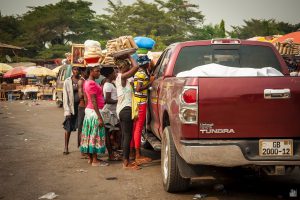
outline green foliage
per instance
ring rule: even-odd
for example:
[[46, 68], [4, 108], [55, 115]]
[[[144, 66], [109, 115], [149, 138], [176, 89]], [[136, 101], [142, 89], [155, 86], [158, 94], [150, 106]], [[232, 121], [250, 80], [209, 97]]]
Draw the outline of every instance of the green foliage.
[[225, 23], [223, 19], [222, 19], [220, 23], [220, 27], [219, 30], [220, 28], [220, 33], [219, 33], [221, 38], [225, 38], [226, 37], [225, 30]]
[[195, 4], [191, 4], [189, 1], [181, 0], [170, 0], [166, 1], [160, 0], [154, 0], [159, 5], [160, 9], [165, 10], [165, 22], [171, 27], [168, 27], [168, 33], [165, 38], [165, 42], [167, 45], [173, 43], [193, 39], [197, 34], [198, 28], [202, 25], [204, 18], [199, 9], [199, 6]]
[[280, 35], [287, 34], [287, 33], [296, 31], [299, 27], [299, 23], [298, 25], [292, 25], [287, 23], [281, 22], [277, 22], [273, 19], [265, 20], [266, 19], [261, 20], [257, 19], [252, 19], [250, 20], [244, 20], [245, 24], [246, 25], [240, 26], [232, 26], [233, 30], [233, 31], [229, 32], [229, 36], [236, 38], [245, 39], [250, 38], [255, 36], [259, 36]]
[[[188, 0], [155, 0], [151, 3], [146, 0], [136, 0], [132, 5], [124, 5], [121, 0], [107, 0], [108, 6], [105, 10], [107, 14], [95, 15], [95, 11], [90, 9], [92, 2], [81, 0], [60, 0], [58, 3], [35, 7], [31, 7], [29, 11], [22, 16], [2, 16], [0, 12], [0, 42], [21, 46], [25, 46], [24, 56], [21, 60], [29, 58], [48, 59], [59, 57], [64, 57], [64, 53], [70, 51], [69, 43], [82, 43], [88, 39], [100, 41], [102, 48], [105, 48], [106, 41], [123, 35], [142, 36], [146, 36], [152, 38], [156, 41], [155, 51], [160, 51], [164, 49], [169, 45], [175, 42], [190, 40], [199, 40], [217, 38], [223, 38], [227, 35], [236, 38], [245, 39], [256, 36], [263, 36], [277, 34], [283, 34], [295, 31], [300, 28], [300, 24], [293, 25], [283, 22], [277, 22], [273, 19], [267, 20], [259, 20], [257, 19], [245, 20], [245, 25], [241, 26], [233, 26], [231, 32], [226, 32], [225, 27], [225, 21], [223, 20], [218, 24], [214, 24], [203, 25], [204, 20], [204, 16], [201, 12], [198, 5], [192, 3]], [[50, 44], [50, 49], [45, 48], [45, 44]]]
[[164, 35], [168, 34], [169, 30], [171, 27], [168, 22], [165, 12], [159, 9], [156, 4], [150, 3], [146, 3], [145, 1], [141, 0], [137, 0], [137, 2], [132, 5], [132, 13], [129, 19], [128, 18], [128, 22], [130, 25], [130, 29], [134, 34], [135, 35], [148, 35], [152, 34], [155, 36]]
[[43, 48], [46, 42], [50, 42], [52, 45], [57, 44], [65, 44], [70, 41], [77, 43], [85, 40], [85, 39], [90, 33], [93, 28], [94, 11], [92, 11], [89, 7], [92, 3], [84, 1], [79, 1], [73, 2], [65, 0], [61, 0], [58, 4], [50, 4], [45, 6], [33, 7], [23, 16], [23, 28], [25, 32], [24, 35], [23, 41], [28, 44], [33, 44], [39, 48], [39, 49]]
[[42, 59], [54, 59], [60, 57], [65, 54], [65, 53], [70, 51], [71, 47], [72, 46], [67, 45], [55, 44], [48, 49], [44, 49], [39, 52], [38, 51], [38, 56], [35, 58]]
[[160, 35], [159, 37], [155, 30], [154, 30], [152, 31], [151, 31], [150, 35], [147, 36], [151, 38], [156, 42], [156, 43], [154, 47], [153, 51], [163, 51], [167, 46], [164, 42], [162, 37]]
[[224, 20], [221, 20], [220, 24], [213, 25], [211, 24], [207, 25], [203, 25], [202, 27], [194, 29], [194, 32], [193, 37], [190, 38], [193, 40], [204, 40], [216, 38], [225, 38], [226, 36], [225, 24]]
[[119, 37], [119, 36], [132, 34], [131, 33], [129, 29], [130, 25], [128, 22], [129, 17], [132, 13], [132, 7], [123, 5], [121, 1], [119, 0], [115, 4], [113, 1], [109, 0], [108, 1], [109, 8], [104, 9], [109, 13], [98, 17], [98, 22], [102, 21], [104, 25], [104, 26], [108, 27], [108, 29], [107, 36], [111, 36], [111, 38]]
[[17, 39], [17, 38], [22, 32], [20, 25], [20, 19], [19, 17], [9, 16], [2, 16], [0, 12], [0, 42], [4, 43], [13, 44], [17, 44], [15, 40]]
[[107, 36], [111, 35], [112, 38], [118, 37], [122, 35], [143, 36], [147, 36], [157, 40], [155, 49], [161, 49], [172, 43], [187, 40], [192, 38], [194, 32], [193, 29], [201, 25], [204, 17], [198, 9], [197, 5], [187, 3], [187, 1], [176, 1], [172, 0], [166, 1], [155, 1], [155, 3], [148, 3], [143, 0], [136, 0], [136, 2], [131, 5], [123, 5], [120, 0], [114, 1], [108, 0], [108, 8], [104, 9], [109, 13], [105, 15], [98, 16], [98, 20], [102, 22], [109, 30]]

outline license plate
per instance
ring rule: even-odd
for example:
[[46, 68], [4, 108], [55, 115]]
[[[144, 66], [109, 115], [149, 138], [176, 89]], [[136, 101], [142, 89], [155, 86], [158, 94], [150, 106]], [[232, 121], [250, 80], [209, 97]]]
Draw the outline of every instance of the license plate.
[[274, 139], [261, 139], [263, 140], [259, 140], [259, 155], [262, 156], [283, 156], [281, 157], [288, 156], [293, 156], [293, 140], [289, 139], [282, 139], [278, 140]]

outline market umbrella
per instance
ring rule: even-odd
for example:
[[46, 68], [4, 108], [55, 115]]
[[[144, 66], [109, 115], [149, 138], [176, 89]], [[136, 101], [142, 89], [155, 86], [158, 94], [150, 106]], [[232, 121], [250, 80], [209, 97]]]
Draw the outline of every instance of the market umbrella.
[[63, 65], [61, 65], [51, 70], [55, 73], [58, 74], [58, 73], [60, 69]]
[[280, 42], [280, 43], [284, 42], [289, 39], [290, 39], [295, 43], [299, 43], [300, 45], [300, 31], [295, 32], [289, 33], [280, 37], [273, 41], [273, 43]]
[[51, 70], [45, 67], [37, 66], [37, 67], [26, 70], [27, 71], [26, 75], [29, 76], [44, 77], [48, 76], [55, 77], [56, 77], [55, 71], [54, 73], [52, 70]]
[[31, 74], [28, 74], [28, 71], [35, 69], [37, 66], [29, 66], [31, 67], [26, 67], [25, 70], [27, 79], [28, 78], [34, 78], [35, 76]]
[[0, 63], [0, 73], [4, 73], [10, 70], [11, 69], [13, 68], [9, 65], [5, 63]]
[[13, 68], [6, 72], [3, 77], [6, 78], [15, 78], [24, 77], [26, 74], [25, 67], [16, 67], [14, 68]]

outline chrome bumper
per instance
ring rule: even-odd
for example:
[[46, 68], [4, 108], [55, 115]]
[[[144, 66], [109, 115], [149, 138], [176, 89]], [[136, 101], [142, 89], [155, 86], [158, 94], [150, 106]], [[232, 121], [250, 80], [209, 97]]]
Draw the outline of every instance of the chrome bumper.
[[250, 165], [300, 165], [300, 152], [295, 152], [293, 157], [276, 159], [271, 157], [265, 157], [263, 158], [257, 155], [251, 157], [246, 154], [244, 148], [248, 144], [246, 140], [181, 140], [179, 144], [177, 143], [176, 147], [179, 154], [187, 163], [197, 165], [206, 165], [226, 167], [232, 167]]

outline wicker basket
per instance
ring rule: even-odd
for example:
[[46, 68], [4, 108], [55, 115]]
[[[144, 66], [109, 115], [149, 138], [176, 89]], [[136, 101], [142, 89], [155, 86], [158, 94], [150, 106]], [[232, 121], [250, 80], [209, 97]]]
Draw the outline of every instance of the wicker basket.
[[135, 48], [131, 48], [127, 49], [121, 50], [110, 54], [115, 58], [123, 58], [128, 55], [134, 54], [135, 53], [137, 49]]

